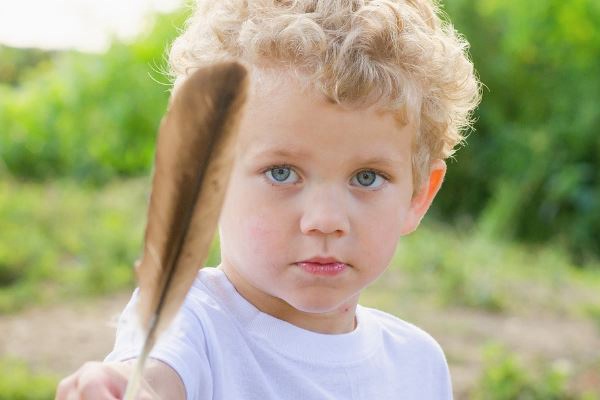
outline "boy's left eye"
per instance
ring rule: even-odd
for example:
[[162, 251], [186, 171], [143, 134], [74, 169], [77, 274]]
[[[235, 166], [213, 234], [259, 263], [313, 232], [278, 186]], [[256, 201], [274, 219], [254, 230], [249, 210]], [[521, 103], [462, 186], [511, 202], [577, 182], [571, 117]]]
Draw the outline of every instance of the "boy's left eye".
[[372, 189], [381, 187], [387, 179], [383, 176], [376, 172], [372, 170], [362, 170], [353, 176], [352, 180], [352, 184], [362, 187]]

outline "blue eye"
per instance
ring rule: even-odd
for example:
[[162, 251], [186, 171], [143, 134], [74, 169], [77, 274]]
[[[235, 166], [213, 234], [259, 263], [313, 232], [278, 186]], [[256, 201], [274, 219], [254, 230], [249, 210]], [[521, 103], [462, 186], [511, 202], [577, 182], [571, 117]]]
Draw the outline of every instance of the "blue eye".
[[[265, 171], [265, 174], [269, 180], [275, 183], [295, 183], [297, 180], [297, 174], [290, 167], [284, 166], [274, 166]], [[296, 177], [291, 182], [287, 179], [291, 177]]]
[[361, 170], [353, 177], [352, 182], [354, 184], [358, 183], [358, 186], [366, 188], [371, 188], [371, 189], [380, 187], [384, 184], [387, 179], [381, 175], [374, 171], [370, 170]]

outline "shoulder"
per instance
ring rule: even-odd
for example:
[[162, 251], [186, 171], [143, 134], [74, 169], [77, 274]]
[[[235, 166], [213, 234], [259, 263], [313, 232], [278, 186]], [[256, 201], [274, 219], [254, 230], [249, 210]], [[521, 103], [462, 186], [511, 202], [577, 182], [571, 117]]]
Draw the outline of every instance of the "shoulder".
[[198, 310], [207, 308], [209, 309], [218, 309], [222, 308], [222, 302], [218, 300], [219, 295], [223, 296], [223, 292], [219, 291], [222, 279], [222, 273], [214, 268], [207, 267], [200, 269], [185, 299], [184, 304], [186, 306]]
[[376, 324], [380, 330], [384, 345], [388, 351], [398, 351], [407, 354], [417, 356], [422, 360], [426, 360], [431, 363], [446, 365], [446, 361], [444, 353], [438, 342], [427, 332], [413, 324], [381, 310], [361, 306], [361, 312], [366, 316], [365, 320], [372, 324]]
[[206, 334], [210, 334], [212, 325], [226, 325], [235, 323], [234, 315], [229, 311], [229, 305], [233, 300], [234, 295], [227, 286], [227, 282], [222, 271], [209, 267], [200, 269], [178, 313], [178, 318], [195, 324]]
[[[210, 268], [203, 268], [199, 272], [182, 305], [168, 327], [159, 337], [150, 357], [161, 362], [172, 369], [182, 381], [189, 399], [196, 398], [212, 398], [212, 375], [210, 355], [214, 353], [209, 347], [236, 331], [235, 322], [226, 307], [228, 297], [223, 274]], [[136, 305], [139, 299], [139, 289], [136, 289], [120, 318], [115, 345], [112, 352], [107, 356], [106, 361], [117, 361], [133, 358], [139, 354], [144, 338], [136, 322]]]
[[361, 307], [360, 312], [367, 323], [373, 325], [369, 330], [377, 333], [381, 340], [380, 355], [384, 362], [381, 372], [386, 369], [389, 374], [403, 382], [404, 388], [411, 388], [409, 398], [438, 399], [452, 399], [452, 387], [449, 369], [443, 350], [436, 340], [428, 333], [415, 325], [383, 311], [371, 308]]
[[243, 327], [247, 321], [255, 317], [258, 310], [241, 297], [221, 269], [206, 266], [199, 271], [194, 282], [187, 295], [180, 312], [183, 319], [190, 320], [201, 326], [206, 339], [210, 341], [210, 336], [219, 342], [223, 336], [245, 334]]

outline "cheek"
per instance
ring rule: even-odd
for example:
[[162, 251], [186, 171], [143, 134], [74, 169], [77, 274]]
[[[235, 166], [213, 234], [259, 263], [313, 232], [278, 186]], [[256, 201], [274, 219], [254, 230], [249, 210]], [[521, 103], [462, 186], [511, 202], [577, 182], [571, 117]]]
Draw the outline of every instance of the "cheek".
[[263, 258], [271, 258], [275, 255], [281, 253], [286, 247], [286, 236], [283, 231], [281, 225], [281, 219], [273, 215], [257, 214], [259, 215], [248, 215], [240, 224], [240, 232], [244, 232], [240, 239], [245, 242], [245, 244], [253, 256]]
[[256, 243], [267, 242], [274, 240], [278, 235], [277, 228], [270, 219], [259, 215], [252, 215], [244, 219], [241, 229], [245, 234], [244, 236], [249, 240]]
[[257, 257], [261, 259], [270, 258], [287, 247], [285, 243], [287, 238], [285, 228], [290, 229], [290, 213], [286, 208], [278, 207], [269, 193], [261, 189], [261, 182], [256, 179], [251, 179], [245, 176], [238, 170], [231, 180], [222, 214], [223, 227], [226, 231], [226, 238], [228, 242], [228, 249], [237, 254], [238, 262], [245, 257]]
[[399, 235], [396, 232], [397, 228], [394, 226], [389, 226], [392, 224], [381, 224], [381, 225], [372, 227], [372, 228], [369, 234], [369, 243], [366, 247], [368, 256], [374, 266], [386, 267], [393, 256]]
[[406, 214], [405, 209], [396, 205], [393, 207], [388, 207], [386, 212], [379, 213], [377, 217], [373, 216], [374, 217], [370, 220], [374, 222], [365, 226], [366, 232], [363, 236], [366, 240], [365, 247], [367, 256], [374, 266], [386, 267], [393, 256], [398, 241], [400, 237], [401, 230]]

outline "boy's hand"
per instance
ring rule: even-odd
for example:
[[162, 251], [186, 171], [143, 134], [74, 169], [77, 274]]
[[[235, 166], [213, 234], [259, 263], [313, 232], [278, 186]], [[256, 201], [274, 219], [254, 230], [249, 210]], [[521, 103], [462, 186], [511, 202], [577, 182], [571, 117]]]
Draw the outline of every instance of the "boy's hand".
[[87, 399], [120, 399], [123, 397], [127, 383], [127, 377], [131, 370], [129, 363], [113, 363], [87, 362], [81, 368], [71, 375], [63, 379], [58, 386], [56, 396], [56, 400]]
[[[113, 363], [91, 362], [85, 363], [81, 368], [71, 375], [63, 379], [58, 386], [55, 400], [120, 400], [124, 397], [128, 379], [135, 364], [135, 360], [130, 360], [125, 362]], [[149, 360], [144, 376], [145, 379], [136, 400], [185, 399], [185, 394], [182, 382], [176, 372], [164, 363], [156, 360]]]

